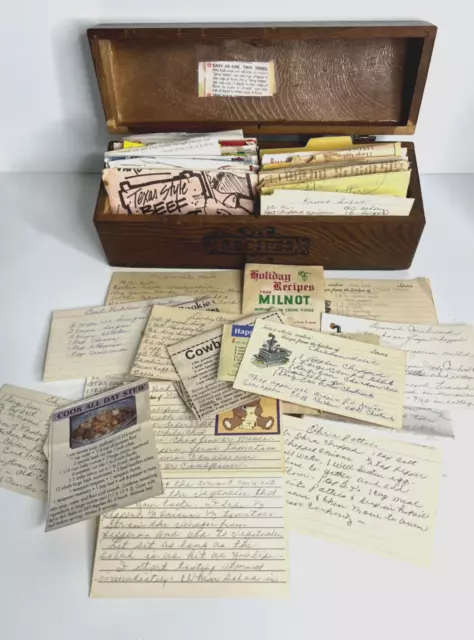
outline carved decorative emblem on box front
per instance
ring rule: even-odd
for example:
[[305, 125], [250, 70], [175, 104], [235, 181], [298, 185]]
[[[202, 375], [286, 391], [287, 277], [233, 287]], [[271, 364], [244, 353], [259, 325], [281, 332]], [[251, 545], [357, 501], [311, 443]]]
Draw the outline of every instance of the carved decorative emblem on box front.
[[267, 227], [263, 229], [257, 229], [249, 227], [240, 227], [237, 232], [231, 233], [223, 231], [216, 231], [205, 236], [203, 240], [206, 253], [211, 255], [215, 254], [249, 255], [260, 258], [264, 258], [269, 262], [273, 262], [275, 257], [285, 255], [308, 255], [310, 246], [310, 239], [305, 237], [288, 236], [279, 234], [274, 227]]

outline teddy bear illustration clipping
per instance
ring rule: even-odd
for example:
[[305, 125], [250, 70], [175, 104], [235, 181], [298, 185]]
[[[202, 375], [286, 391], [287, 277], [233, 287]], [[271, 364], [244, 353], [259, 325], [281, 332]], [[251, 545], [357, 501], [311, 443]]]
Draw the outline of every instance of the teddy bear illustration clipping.
[[253, 429], [260, 428], [264, 430], [269, 430], [273, 427], [275, 420], [273, 417], [266, 417], [262, 416], [263, 411], [260, 399], [258, 399], [240, 407], [233, 409], [233, 414], [232, 418], [225, 418], [222, 423], [224, 428], [230, 431], [242, 427]]

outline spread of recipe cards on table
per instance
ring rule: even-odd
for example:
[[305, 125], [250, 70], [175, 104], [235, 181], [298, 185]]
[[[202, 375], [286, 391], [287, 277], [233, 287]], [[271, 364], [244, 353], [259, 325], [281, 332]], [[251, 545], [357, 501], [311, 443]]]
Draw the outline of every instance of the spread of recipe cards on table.
[[7, 384], [0, 389], [1, 488], [46, 501], [45, 532], [100, 517], [90, 589], [91, 597], [291, 597], [288, 578], [291, 559], [288, 531], [324, 541], [425, 568], [432, 563], [438, 493], [443, 473], [444, 443], [455, 442], [452, 417], [457, 410], [474, 410], [474, 334], [470, 324], [440, 324], [428, 279], [330, 279], [322, 267], [250, 263], [241, 271], [114, 271], [103, 306], [53, 311], [45, 355], [44, 380], [84, 379], [83, 397], [73, 401]]
[[[0, 389], [0, 486], [46, 502], [45, 532], [100, 517], [90, 590], [91, 597], [289, 597], [290, 531], [423, 567], [432, 563], [437, 503], [445, 443], [454, 441], [452, 414], [459, 409], [474, 411], [474, 332], [469, 324], [440, 324], [428, 279], [331, 279], [320, 265], [291, 265], [247, 262], [243, 270], [113, 272], [103, 305], [52, 311], [42, 376], [45, 382], [84, 378], [83, 397], [73, 401], [7, 384]], [[118, 215], [255, 215], [276, 216], [409, 216], [414, 201], [406, 195], [412, 166], [401, 143], [357, 143], [349, 136], [311, 138], [303, 148], [258, 149], [257, 140], [237, 130], [195, 134], [147, 134], [126, 136], [105, 153], [103, 177], [111, 212]], [[199, 96], [204, 100], [220, 95], [271, 96], [279, 89], [273, 62], [251, 64], [212, 62], [200, 66]]]

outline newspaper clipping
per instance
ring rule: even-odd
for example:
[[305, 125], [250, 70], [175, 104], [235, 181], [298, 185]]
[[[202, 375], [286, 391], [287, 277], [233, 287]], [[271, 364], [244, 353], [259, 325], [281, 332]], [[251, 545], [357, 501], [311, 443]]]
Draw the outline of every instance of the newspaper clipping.
[[284, 323], [284, 317], [279, 311], [272, 311], [264, 314], [247, 316], [230, 325], [228, 324], [223, 326], [222, 339], [217, 379], [233, 383], [252, 332], [253, 326], [258, 318]]
[[183, 399], [199, 420], [222, 411], [243, 405], [258, 398], [256, 395], [234, 389], [231, 383], [218, 380], [217, 375], [222, 335], [222, 326], [220, 326], [178, 343], [168, 348], [168, 352], [180, 378], [181, 383], [180, 390], [184, 390]]
[[49, 439], [49, 473], [48, 510], [46, 531], [56, 529], [147, 498], [161, 494], [163, 490], [150, 414], [149, 389], [148, 381], [140, 380], [130, 384], [58, 409], [52, 414], [51, 435]]

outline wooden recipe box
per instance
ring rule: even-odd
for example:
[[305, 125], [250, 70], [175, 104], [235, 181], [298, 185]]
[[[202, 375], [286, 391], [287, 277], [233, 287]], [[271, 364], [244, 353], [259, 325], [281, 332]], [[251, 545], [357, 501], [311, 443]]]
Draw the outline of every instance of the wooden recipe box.
[[[182, 28], [140, 27], [101, 27], [88, 30], [88, 35], [109, 132], [117, 134], [175, 131], [201, 132], [243, 128], [245, 135], [256, 136], [261, 147], [303, 146], [310, 137], [324, 134], [366, 136], [381, 134], [412, 134], [415, 130], [436, 33], [435, 25], [420, 23], [325, 24], [321, 25]], [[412, 170], [408, 196], [416, 199], [411, 213], [408, 217], [278, 216], [112, 215], [103, 183], [100, 188], [94, 219], [108, 262], [113, 266], [188, 268], [241, 268], [246, 262], [321, 265], [329, 269], [405, 269], [410, 266], [425, 224], [425, 219], [414, 145], [406, 142]], [[275, 60], [277, 91], [273, 97], [198, 97], [198, 62], [223, 60], [256, 62]]]

